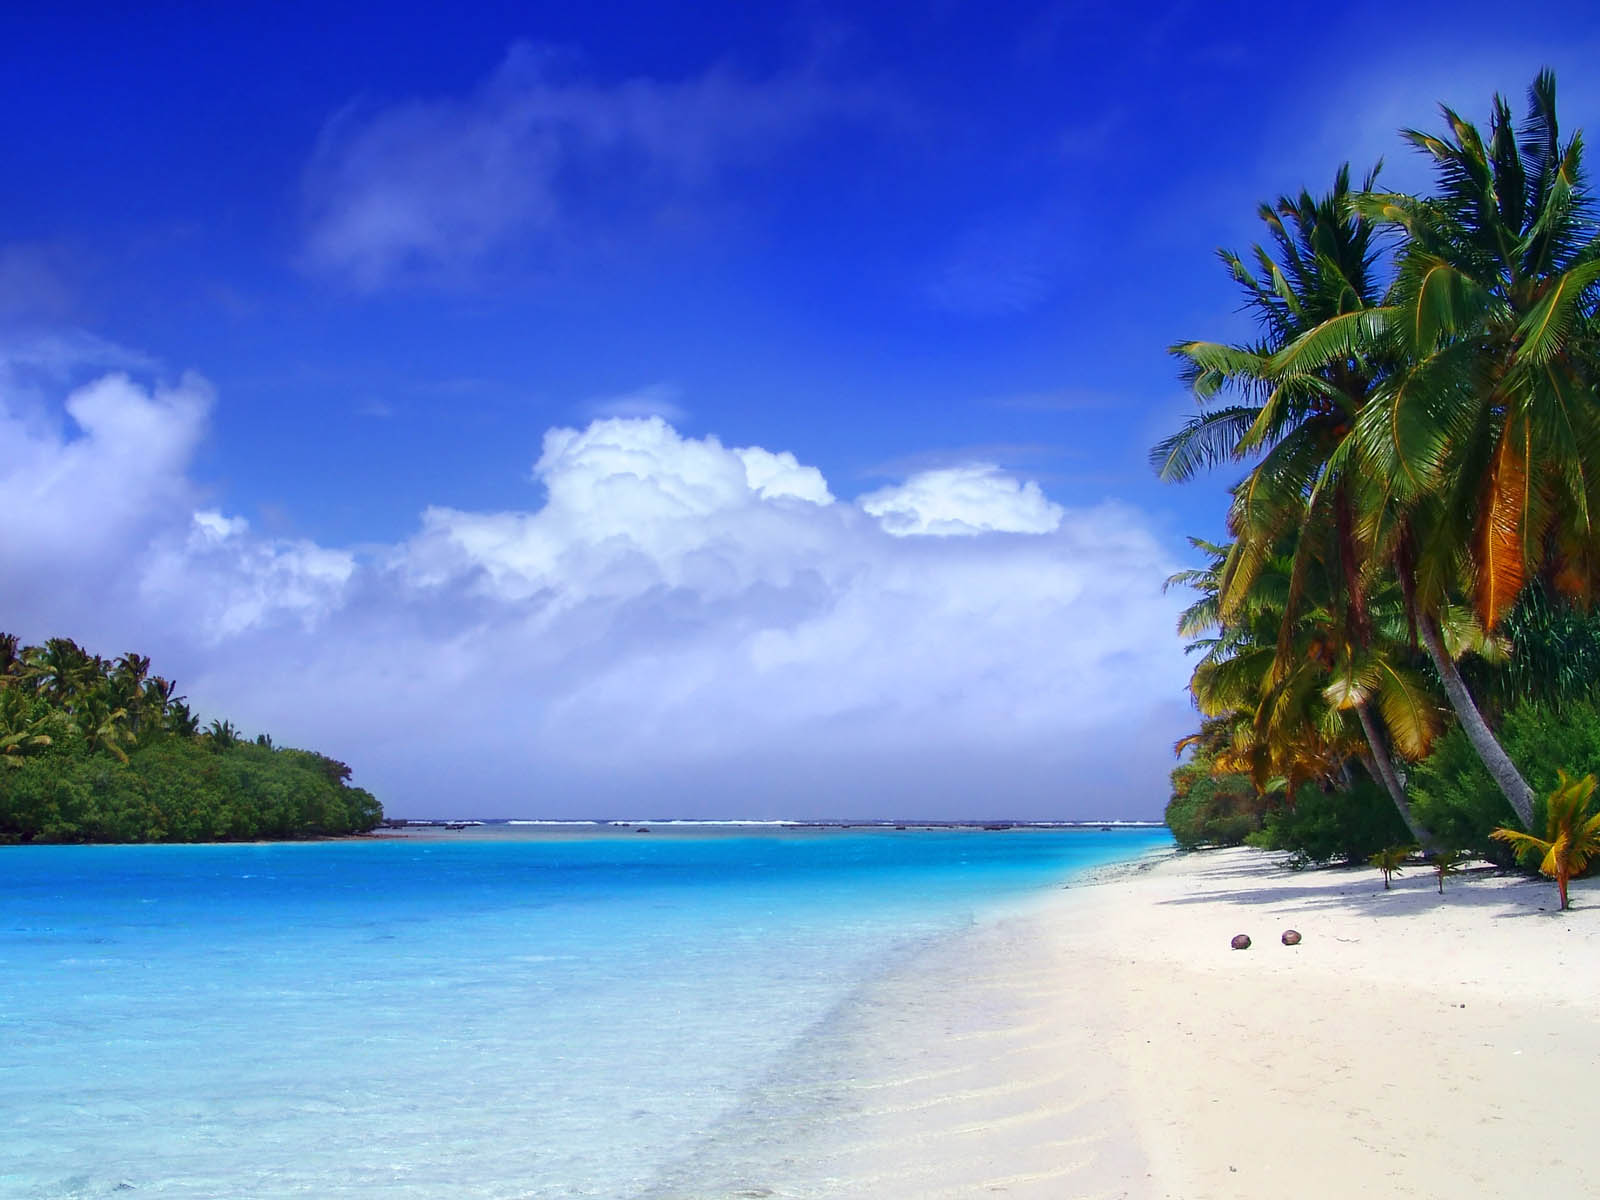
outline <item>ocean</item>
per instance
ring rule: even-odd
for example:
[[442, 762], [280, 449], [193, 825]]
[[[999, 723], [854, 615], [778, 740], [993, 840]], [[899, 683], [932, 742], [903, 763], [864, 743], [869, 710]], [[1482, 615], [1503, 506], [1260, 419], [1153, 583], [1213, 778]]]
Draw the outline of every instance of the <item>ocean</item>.
[[864, 981], [1084, 870], [1170, 846], [1165, 829], [906, 830], [691, 828], [556, 833], [500, 826], [440, 835], [243, 845], [0, 848], [0, 1196], [60, 1200], [101, 1196], [218, 1197], [639, 1197], [688, 1172], [711, 1138], [747, 1109], [771, 1110], [761, 1086], [845, 1010]]

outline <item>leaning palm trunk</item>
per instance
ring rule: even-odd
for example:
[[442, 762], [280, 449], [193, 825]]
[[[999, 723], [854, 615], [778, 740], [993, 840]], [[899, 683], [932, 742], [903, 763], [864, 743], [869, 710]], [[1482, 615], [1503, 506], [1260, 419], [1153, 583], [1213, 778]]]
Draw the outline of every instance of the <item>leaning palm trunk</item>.
[[1423, 642], [1439, 674], [1447, 696], [1461, 723], [1462, 729], [1491, 777], [1507, 799], [1525, 829], [1532, 829], [1534, 822], [1532, 790], [1489, 728], [1472, 698], [1453, 660], [1444, 647], [1437, 619], [1424, 614], [1418, 623]]
[[1425, 851], [1432, 852], [1437, 846], [1437, 840], [1415, 815], [1410, 805], [1370, 710], [1365, 701], [1359, 701], [1354, 706], [1371, 750], [1369, 766], [1375, 776], [1383, 783], [1412, 837]]

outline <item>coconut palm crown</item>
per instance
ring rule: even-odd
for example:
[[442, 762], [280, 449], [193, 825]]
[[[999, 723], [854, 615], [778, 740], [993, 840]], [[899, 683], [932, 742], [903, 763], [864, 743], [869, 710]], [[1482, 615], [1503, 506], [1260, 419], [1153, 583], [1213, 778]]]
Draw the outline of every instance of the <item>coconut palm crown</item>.
[[[1236, 493], [1232, 523], [1240, 547], [1221, 596], [1224, 613], [1248, 582], [1267, 544], [1257, 533], [1291, 508], [1282, 499], [1297, 492], [1306, 497], [1305, 533], [1333, 534], [1344, 559], [1348, 605], [1355, 627], [1362, 625], [1363, 591], [1378, 574], [1392, 574], [1404, 590], [1410, 625], [1427, 649], [1465, 733], [1525, 827], [1533, 823], [1533, 793], [1482, 717], [1447, 648], [1439, 617], [1459, 597], [1468, 597], [1483, 629], [1491, 634], [1535, 574], [1560, 592], [1588, 600], [1600, 575], [1600, 441], [1600, 231], [1583, 172], [1581, 135], [1560, 140], [1553, 75], [1543, 71], [1530, 89], [1527, 116], [1519, 131], [1503, 98], [1494, 98], [1488, 136], [1446, 107], [1444, 137], [1409, 129], [1403, 136], [1434, 161], [1436, 190], [1424, 197], [1365, 190], [1348, 195], [1349, 222], [1400, 234], [1393, 281], [1381, 303], [1347, 304], [1257, 363], [1256, 385], [1274, 396], [1319, 394], [1331, 405], [1357, 381], [1365, 388], [1316, 441], [1284, 435]], [[1211, 381], [1225, 366], [1244, 379], [1246, 363], [1206, 351]], [[1313, 406], [1293, 431], [1319, 427]]]
[[1315, 359], [1341, 362], [1345, 352], [1386, 353], [1396, 361], [1357, 420], [1357, 438], [1374, 492], [1367, 496], [1368, 535], [1398, 555], [1425, 609], [1442, 604], [1463, 574], [1481, 623], [1492, 631], [1506, 615], [1532, 574], [1543, 571], [1560, 591], [1588, 599], [1600, 568], [1600, 408], [1594, 393], [1600, 378], [1600, 230], [1583, 169], [1581, 134], [1560, 141], [1555, 78], [1545, 70], [1529, 89], [1527, 116], [1518, 130], [1505, 99], [1495, 96], [1487, 137], [1448, 107], [1441, 109], [1449, 131], [1442, 137], [1410, 129], [1403, 136], [1434, 162], [1436, 193], [1426, 197], [1370, 192], [1352, 198], [1356, 211], [1405, 235], [1393, 286], [1374, 327], [1347, 339], [1327, 328]]
[[1530, 87], [1526, 117], [1519, 132], [1503, 97], [1494, 97], [1488, 137], [1448, 107], [1442, 110], [1449, 132], [1441, 137], [1410, 129], [1403, 135], [1434, 162], [1436, 193], [1427, 197], [1369, 193], [1352, 198], [1356, 210], [1404, 235], [1394, 285], [1369, 328], [1337, 328], [1332, 321], [1301, 339], [1304, 358], [1337, 362], [1348, 354], [1385, 356], [1389, 368], [1356, 420], [1356, 442], [1363, 465], [1362, 534], [1376, 564], [1392, 567], [1405, 589], [1412, 617], [1468, 738], [1525, 827], [1533, 827], [1533, 791], [1493, 735], [1444, 646], [1437, 616], [1456, 594], [1467, 594], [1484, 629], [1494, 631], [1535, 573], [1544, 575], [1555, 590], [1589, 600], [1600, 565], [1600, 409], [1595, 389], [1600, 380], [1600, 231], [1583, 172], [1581, 135], [1560, 141], [1554, 76], [1546, 70]]
[[[1254, 458], [1257, 462], [1234, 490], [1228, 525], [1235, 539], [1219, 580], [1219, 606], [1224, 617], [1234, 613], [1286, 533], [1299, 527], [1316, 531], [1335, 549], [1347, 618], [1359, 633], [1365, 623], [1364, 592], [1358, 573], [1364, 556], [1357, 535], [1346, 444], [1374, 381], [1374, 362], [1355, 356], [1299, 360], [1293, 353], [1302, 340], [1327, 326], [1362, 320], [1381, 301], [1380, 254], [1372, 223], [1355, 209], [1347, 164], [1339, 169], [1332, 190], [1318, 199], [1305, 192], [1259, 208], [1272, 247], [1253, 247], [1254, 268], [1236, 253], [1219, 251], [1259, 328], [1257, 341], [1244, 345], [1189, 340], [1170, 347], [1203, 410], [1151, 451], [1151, 462], [1163, 479], [1180, 482], [1224, 461]], [[1284, 607], [1286, 621], [1295, 615], [1297, 587]], [[1235, 403], [1213, 406], [1217, 396], [1230, 392]], [[1376, 168], [1363, 182], [1363, 191], [1375, 186]]]

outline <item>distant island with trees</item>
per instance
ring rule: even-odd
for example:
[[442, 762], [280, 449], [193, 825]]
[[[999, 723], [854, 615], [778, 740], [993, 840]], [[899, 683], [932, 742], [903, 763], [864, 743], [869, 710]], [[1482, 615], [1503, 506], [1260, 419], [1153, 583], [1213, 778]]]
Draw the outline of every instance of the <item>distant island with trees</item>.
[[276, 747], [266, 733], [248, 740], [228, 720], [214, 720], [204, 727], [170, 680], [150, 673], [151, 659], [131, 652], [108, 661], [66, 638], [51, 638], [41, 645], [22, 646], [16, 635], [0, 634], [0, 843], [181, 842], [293, 839], [361, 833], [375, 828], [383, 819], [382, 807], [367, 790], [349, 785], [350, 766], [313, 751]]

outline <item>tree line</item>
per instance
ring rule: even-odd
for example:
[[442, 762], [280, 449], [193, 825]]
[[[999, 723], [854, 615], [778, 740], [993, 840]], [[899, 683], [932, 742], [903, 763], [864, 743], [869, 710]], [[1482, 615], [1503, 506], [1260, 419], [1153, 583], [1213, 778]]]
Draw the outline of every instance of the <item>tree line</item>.
[[349, 784], [350, 767], [313, 751], [276, 747], [266, 733], [248, 740], [226, 719], [203, 726], [171, 680], [150, 673], [150, 658], [130, 652], [110, 661], [63, 637], [24, 647], [15, 635], [0, 633], [0, 842], [88, 842], [207, 841], [308, 837], [366, 832], [382, 822], [382, 808], [369, 792]]
[[1205, 564], [1172, 578], [1199, 593], [1179, 622], [1197, 659], [1190, 683], [1202, 726], [1178, 745], [1190, 755], [1174, 772], [1169, 824], [1183, 844], [1252, 841], [1291, 850], [1307, 860], [1354, 859], [1398, 842], [1506, 857], [1495, 827], [1545, 828], [1545, 792], [1600, 765], [1600, 622], [1591, 609], [1600, 575], [1600, 234], [1585, 174], [1581, 132], [1562, 139], [1551, 72], [1535, 78], [1521, 122], [1497, 95], [1485, 131], [1444, 106], [1442, 132], [1401, 132], [1432, 165], [1433, 189], [1422, 196], [1382, 190], [1377, 167], [1355, 186], [1345, 165], [1326, 194], [1285, 196], [1258, 209], [1267, 237], [1247, 255], [1219, 254], [1256, 326], [1248, 342], [1185, 341], [1172, 347], [1201, 410], [1151, 452], [1160, 476], [1179, 482], [1229, 462], [1249, 465], [1231, 491], [1224, 541], [1193, 541]]

